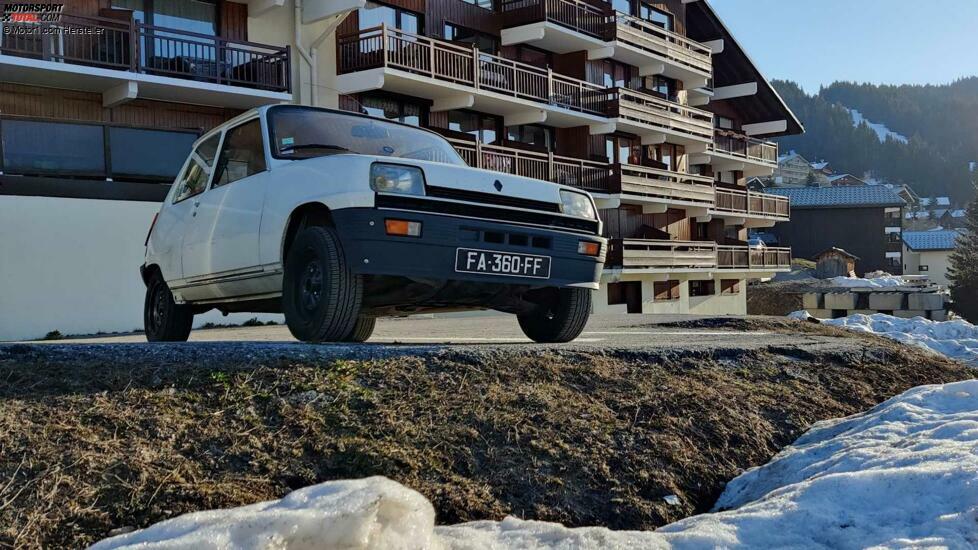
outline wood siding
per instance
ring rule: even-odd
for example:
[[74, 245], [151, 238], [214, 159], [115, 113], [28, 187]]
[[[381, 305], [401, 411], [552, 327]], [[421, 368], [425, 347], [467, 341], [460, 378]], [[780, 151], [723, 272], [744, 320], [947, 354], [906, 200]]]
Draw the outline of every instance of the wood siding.
[[[236, 3], [223, 0], [218, 0], [218, 23], [220, 36], [231, 40], [247, 40], [247, 20], [248, 8], [247, 4]], [[65, 13], [89, 16], [111, 16], [111, 0], [62, 0], [65, 5]], [[423, 0], [415, 0], [419, 2]]]
[[[599, 214], [605, 226], [605, 236], [612, 238], [670, 238], [674, 240], [695, 240], [692, 230], [692, 223], [683, 209], [670, 209], [666, 212], [661, 214], [643, 214], [640, 206], [630, 205], [623, 205], [619, 209], [605, 210], [600, 210]], [[644, 234], [650, 228], [663, 233], [667, 233], [668, 237], [663, 235], [659, 236]]]
[[779, 238], [779, 246], [792, 246], [794, 256], [798, 258], [813, 259], [815, 255], [832, 247], [841, 248], [860, 258], [856, 263], [856, 272], [860, 276], [867, 272], [881, 269], [894, 274], [894, 268], [888, 265], [885, 258], [887, 247], [887, 237], [884, 232], [886, 225], [885, 215], [883, 207], [802, 209], [796, 207], [792, 209], [790, 222], [780, 223], [769, 230]]
[[155, 128], [208, 130], [239, 114], [241, 110], [190, 105], [147, 100], [137, 100], [112, 108], [103, 108], [101, 94], [94, 93], [0, 83], [0, 114], [66, 120], [125, 124]]

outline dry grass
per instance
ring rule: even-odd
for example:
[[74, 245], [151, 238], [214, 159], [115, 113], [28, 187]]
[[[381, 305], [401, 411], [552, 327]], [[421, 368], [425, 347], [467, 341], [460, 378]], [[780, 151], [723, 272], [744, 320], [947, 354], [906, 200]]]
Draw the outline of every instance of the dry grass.
[[[363, 361], [283, 360], [254, 362], [235, 358], [143, 367], [102, 361], [53, 359], [42, 352], [0, 351], [0, 545], [24, 547], [77, 547], [94, 542], [118, 527], [147, 525], [189, 511], [240, 505], [279, 497], [292, 489], [328, 480], [382, 474], [418, 490], [434, 501], [440, 523], [514, 516], [623, 529], [649, 529], [710, 507], [728, 480], [747, 467], [763, 463], [815, 421], [854, 413], [912, 386], [972, 377], [965, 367], [874, 338], [856, 355], [780, 350], [702, 354], [677, 351], [659, 354], [632, 352], [445, 352], [429, 356]], [[666, 506], [661, 497], [678, 494], [681, 506]]]

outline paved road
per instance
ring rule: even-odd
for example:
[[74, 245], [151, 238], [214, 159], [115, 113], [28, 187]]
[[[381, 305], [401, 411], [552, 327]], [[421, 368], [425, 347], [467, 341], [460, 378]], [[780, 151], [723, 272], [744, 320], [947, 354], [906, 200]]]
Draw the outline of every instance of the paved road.
[[[853, 345], [850, 339], [828, 336], [720, 329], [689, 329], [661, 326], [668, 322], [695, 319], [689, 316], [638, 315], [597, 315], [592, 317], [581, 337], [573, 343], [557, 346], [571, 349], [588, 348], [674, 348], [687, 350], [727, 348], [752, 349], [770, 346], [837, 347], [841, 344]], [[479, 347], [526, 345], [531, 343], [522, 333], [513, 316], [496, 316], [436, 318], [422, 316], [397, 319], [381, 319], [367, 346], [383, 344], [398, 344], [424, 348], [448, 345]], [[296, 343], [284, 326], [263, 327], [242, 327], [195, 330], [189, 339], [193, 342]], [[142, 334], [105, 337], [69, 339], [51, 343], [70, 344], [109, 344], [146, 342]]]

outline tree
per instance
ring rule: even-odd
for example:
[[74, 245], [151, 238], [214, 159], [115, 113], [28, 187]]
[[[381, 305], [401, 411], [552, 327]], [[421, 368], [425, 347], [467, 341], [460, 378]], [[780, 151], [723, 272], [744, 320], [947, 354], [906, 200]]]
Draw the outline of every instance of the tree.
[[978, 197], [970, 203], [967, 212], [965, 227], [962, 234], [957, 240], [956, 247], [950, 256], [948, 276], [950, 283], [951, 296], [954, 302], [954, 310], [970, 322], [978, 324]]

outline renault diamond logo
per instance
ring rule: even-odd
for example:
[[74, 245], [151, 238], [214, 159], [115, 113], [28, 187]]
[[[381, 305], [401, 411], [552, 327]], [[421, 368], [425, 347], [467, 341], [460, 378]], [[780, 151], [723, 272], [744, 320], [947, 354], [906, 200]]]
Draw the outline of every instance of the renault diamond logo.
[[495, 189], [499, 192], [501, 192], [503, 188], [503, 184], [498, 180], [496, 180], [494, 184]]

